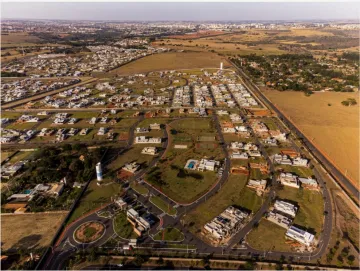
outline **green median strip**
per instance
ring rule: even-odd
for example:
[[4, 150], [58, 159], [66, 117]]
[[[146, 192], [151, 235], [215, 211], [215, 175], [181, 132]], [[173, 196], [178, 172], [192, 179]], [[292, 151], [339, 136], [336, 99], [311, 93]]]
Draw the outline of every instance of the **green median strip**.
[[169, 204], [168, 204], [159, 197], [155, 196], [154, 196], [150, 198], [150, 202], [157, 206], [160, 209], [164, 212], [172, 216], [176, 215], [177, 212], [175, 208], [174, 208]]

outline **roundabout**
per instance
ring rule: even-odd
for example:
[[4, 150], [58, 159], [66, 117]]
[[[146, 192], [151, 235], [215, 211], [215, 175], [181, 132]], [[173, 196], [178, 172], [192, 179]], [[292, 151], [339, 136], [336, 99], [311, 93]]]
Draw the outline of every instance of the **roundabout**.
[[74, 231], [73, 238], [77, 243], [82, 244], [89, 244], [95, 242], [101, 238], [102, 238], [105, 233], [105, 226], [103, 223], [96, 221], [89, 221], [82, 224]]

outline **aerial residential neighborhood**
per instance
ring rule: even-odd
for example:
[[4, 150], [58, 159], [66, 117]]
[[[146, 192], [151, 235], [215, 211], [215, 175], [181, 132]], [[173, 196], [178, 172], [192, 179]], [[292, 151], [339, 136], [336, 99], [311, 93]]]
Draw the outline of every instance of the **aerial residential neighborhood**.
[[135, 3], [13, 3], [2, 3], [1, 48], [1, 264], [3, 270], [139, 270], [144, 269], [193, 270], [355, 270], [359, 269], [359, 214], [358, 119], [359, 28], [355, 2], [287, 3]]

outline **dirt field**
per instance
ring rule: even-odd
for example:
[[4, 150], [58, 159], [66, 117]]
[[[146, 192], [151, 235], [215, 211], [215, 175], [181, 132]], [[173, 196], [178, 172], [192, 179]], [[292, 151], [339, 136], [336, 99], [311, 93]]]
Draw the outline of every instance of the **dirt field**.
[[2, 250], [6, 250], [12, 248], [25, 248], [36, 247], [38, 248], [48, 246], [61, 223], [67, 213], [59, 213], [49, 214], [39, 213], [37, 214], [11, 215], [1, 215], [1, 222]]
[[130, 63], [112, 71], [111, 73], [114, 73], [122, 75], [138, 73], [146, 73], [151, 71], [164, 70], [184, 69], [207, 68], [218, 67], [220, 64], [220, 62], [224, 62], [224, 68], [230, 66], [225, 59], [213, 53], [207, 52], [171, 52], [167, 53], [157, 54], [142, 58], [136, 61]]
[[348, 107], [341, 105], [341, 101], [351, 98], [355, 98], [359, 104], [358, 93], [334, 93], [336, 92], [316, 93], [307, 98], [303, 93], [290, 92], [264, 91], [267, 97], [286, 114], [290, 117], [293, 122], [302, 130], [307, 137], [313, 140], [320, 150], [330, 157], [336, 165], [352, 179], [355, 185], [359, 188], [359, 114], [359, 106]]

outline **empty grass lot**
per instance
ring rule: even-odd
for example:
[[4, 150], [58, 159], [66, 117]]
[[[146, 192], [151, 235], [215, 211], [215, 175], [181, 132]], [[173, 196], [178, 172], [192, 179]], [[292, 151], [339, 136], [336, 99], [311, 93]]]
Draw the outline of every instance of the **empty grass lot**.
[[164, 70], [190, 69], [201, 68], [214, 67], [218, 67], [221, 61], [228, 63], [225, 59], [221, 57], [216, 54], [208, 52], [170, 52], [166, 53], [162, 53], [152, 55], [136, 60], [110, 72], [114, 74], [124, 75], [138, 73], [147, 73], [151, 71]]
[[255, 213], [261, 206], [262, 202], [262, 199], [256, 195], [256, 193], [252, 191], [245, 186], [247, 182], [247, 177], [242, 175], [231, 175], [227, 181], [222, 187], [220, 191], [206, 201], [184, 216], [185, 223], [189, 226], [190, 231], [194, 233], [200, 232], [200, 231], [204, 225], [222, 212], [229, 206], [235, 206], [244, 208], [250, 210]]
[[138, 237], [136, 233], [133, 230], [133, 228], [131, 224], [127, 219], [127, 216], [125, 212], [120, 212], [114, 217], [113, 221], [113, 225], [115, 233], [122, 238], [127, 239], [137, 238]]
[[150, 202], [153, 203], [153, 204], [164, 212], [172, 216], [177, 214], [177, 210], [174, 208], [169, 204], [168, 204], [159, 197], [155, 196], [154, 196], [150, 198]]
[[174, 228], [168, 227], [170, 228], [166, 228], [158, 232], [153, 238], [154, 240], [161, 241], [182, 241], [184, 238], [184, 234], [177, 229], [178, 228]]
[[285, 238], [286, 229], [279, 226], [263, 218], [262, 218], [258, 226], [258, 227], [253, 228], [247, 236], [246, 240], [251, 247], [255, 249], [270, 251], [268, 250], [286, 252], [291, 251], [291, 246], [285, 243], [286, 239]]
[[68, 223], [74, 221], [80, 217], [84, 214], [88, 212], [110, 202], [111, 201], [111, 197], [121, 193], [122, 189], [120, 185], [116, 183], [113, 183], [109, 185], [98, 186], [96, 180], [93, 180], [90, 184], [80, 202], [75, 210], [72, 214], [70, 219]]
[[138, 193], [144, 195], [148, 194], [149, 191], [144, 185], [136, 183], [137, 182], [132, 182], [130, 185], [130, 187]]

